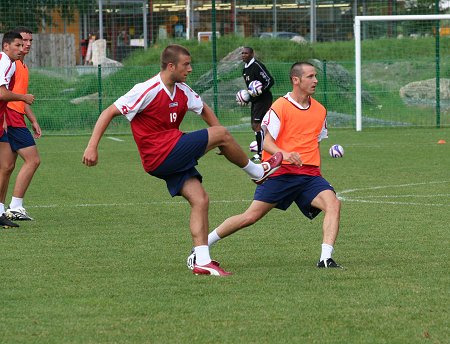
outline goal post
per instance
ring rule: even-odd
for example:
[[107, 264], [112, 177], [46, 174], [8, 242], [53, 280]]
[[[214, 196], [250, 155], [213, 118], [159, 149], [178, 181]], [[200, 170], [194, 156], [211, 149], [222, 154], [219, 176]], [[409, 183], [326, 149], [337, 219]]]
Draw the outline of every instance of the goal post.
[[[355, 48], [355, 66], [356, 100], [355, 98], [356, 106], [356, 131], [362, 131], [362, 95], [361, 60], [361, 23], [371, 21], [406, 21], [443, 20], [450, 20], [450, 14], [443, 14], [441, 15], [405, 15], [361, 16], [355, 16], [354, 26]], [[436, 77], [437, 92], [436, 93], [436, 102], [438, 102], [439, 96], [439, 81]], [[436, 49], [436, 54], [439, 54], [438, 49]], [[436, 58], [437, 63], [440, 61]]]

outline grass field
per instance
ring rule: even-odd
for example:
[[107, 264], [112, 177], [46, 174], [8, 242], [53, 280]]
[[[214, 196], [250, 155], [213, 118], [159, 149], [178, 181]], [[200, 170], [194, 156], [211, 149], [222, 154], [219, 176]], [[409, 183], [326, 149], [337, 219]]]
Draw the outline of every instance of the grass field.
[[[257, 224], [222, 241], [212, 248], [212, 255], [235, 275], [225, 279], [191, 275], [184, 263], [192, 246], [188, 226], [189, 206], [180, 198], [170, 198], [162, 181], [149, 177], [143, 170], [131, 136], [117, 136], [120, 141], [103, 138], [100, 149], [100, 164], [94, 168], [83, 167], [81, 159], [88, 137], [44, 137], [39, 141], [42, 163], [27, 196], [25, 205], [36, 221], [21, 223], [20, 229], [0, 230], [0, 343], [450, 343], [449, 225], [450, 221], [450, 129], [402, 129], [353, 131], [330, 129], [330, 139], [323, 144], [323, 174], [334, 186], [342, 200], [342, 224], [334, 258], [347, 269], [340, 271], [318, 270], [315, 266], [320, 254], [322, 216], [310, 222], [293, 206], [285, 212], [275, 210]], [[254, 187], [243, 172], [212, 152], [201, 160], [199, 167], [211, 199], [210, 220], [212, 229], [227, 217], [243, 211], [251, 201]], [[347, 154], [341, 159], [330, 159], [326, 150], [334, 143], [342, 144]], [[253, 138], [250, 132], [235, 135], [244, 148]], [[447, 144], [436, 144], [439, 139], [447, 140]]]

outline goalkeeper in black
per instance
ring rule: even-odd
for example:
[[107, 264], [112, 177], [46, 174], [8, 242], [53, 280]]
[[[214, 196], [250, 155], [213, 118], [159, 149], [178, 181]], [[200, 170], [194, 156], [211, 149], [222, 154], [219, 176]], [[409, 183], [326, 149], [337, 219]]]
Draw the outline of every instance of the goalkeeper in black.
[[261, 122], [265, 114], [271, 106], [273, 101], [273, 97], [270, 89], [274, 84], [274, 80], [263, 63], [254, 58], [254, 50], [250, 47], [244, 47], [241, 53], [242, 59], [244, 66], [242, 74], [251, 97], [251, 125], [256, 137], [257, 147], [257, 152], [251, 161], [258, 162], [261, 160], [264, 137], [264, 133], [261, 127]]

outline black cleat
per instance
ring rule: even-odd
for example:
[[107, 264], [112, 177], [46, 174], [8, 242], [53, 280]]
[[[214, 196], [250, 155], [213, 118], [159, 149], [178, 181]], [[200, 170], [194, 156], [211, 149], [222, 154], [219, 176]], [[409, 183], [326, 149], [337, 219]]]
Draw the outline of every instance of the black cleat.
[[19, 227], [19, 225], [13, 222], [7, 218], [5, 214], [2, 214], [0, 218], [0, 227], [4, 228], [8, 228]]
[[320, 268], [336, 268], [343, 269], [343, 267], [337, 264], [332, 258], [328, 258], [328, 259], [320, 261], [317, 263], [317, 267]]
[[192, 249], [189, 256], [187, 258], [186, 264], [188, 268], [188, 269], [193, 270], [196, 262], [196, 256], [194, 250], [195, 249]]
[[6, 217], [9, 219], [13, 221], [29, 221], [33, 220], [33, 218], [29, 216], [25, 209], [22, 207], [23, 208], [18, 208], [14, 210], [12, 209], [7, 209], [5, 213]]

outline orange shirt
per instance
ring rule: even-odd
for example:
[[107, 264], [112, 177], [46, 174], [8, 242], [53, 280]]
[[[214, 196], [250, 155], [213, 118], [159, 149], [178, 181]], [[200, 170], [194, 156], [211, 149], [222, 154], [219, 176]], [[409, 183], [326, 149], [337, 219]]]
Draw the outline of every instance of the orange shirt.
[[[276, 145], [281, 149], [290, 152], [295, 151], [299, 153], [304, 165], [320, 167], [320, 162], [319, 137], [323, 129], [326, 118], [326, 110], [324, 106], [314, 99], [310, 97], [310, 105], [308, 109], [302, 109], [283, 96], [274, 102], [271, 109], [278, 118], [280, 122], [280, 127], [278, 135], [275, 140]], [[263, 160], [266, 161], [271, 155], [263, 150]], [[291, 164], [288, 162], [283, 160], [283, 164]]]
[[[13, 102], [8, 102], [6, 111], [6, 115], [7, 125], [15, 127], [27, 127], [24, 119], [25, 109], [25, 103], [22, 101], [15, 101]], [[27, 94], [28, 90], [29, 74], [28, 69], [24, 62], [17, 60], [16, 62], [15, 81], [14, 85], [11, 91], [18, 94]]]

